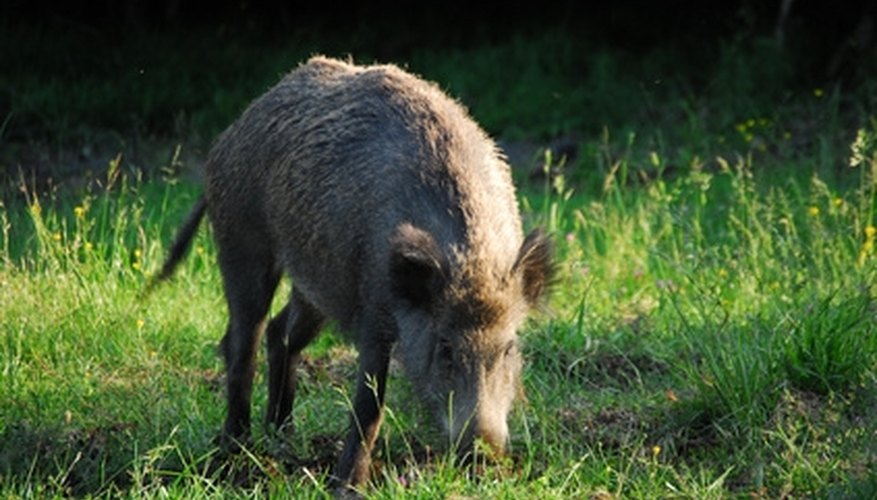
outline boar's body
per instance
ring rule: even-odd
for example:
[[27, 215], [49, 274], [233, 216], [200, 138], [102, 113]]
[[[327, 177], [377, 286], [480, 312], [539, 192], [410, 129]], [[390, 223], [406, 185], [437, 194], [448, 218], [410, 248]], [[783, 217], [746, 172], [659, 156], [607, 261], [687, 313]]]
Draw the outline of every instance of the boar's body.
[[362, 68], [327, 59], [315, 59], [291, 73], [253, 104], [219, 139], [210, 156], [206, 173], [208, 212], [221, 248], [244, 246], [261, 253], [289, 272], [298, 291], [321, 312], [337, 320], [345, 331], [357, 332], [361, 322], [376, 308], [392, 306], [389, 266], [392, 238], [399, 225], [406, 222], [432, 235], [441, 250], [458, 250], [456, 266], [484, 266], [472, 272], [503, 275], [512, 267], [522, 241], [521, 226], [508, 167], [498, 158], [494, 145], [455, 102], [445, 96], [439, 89], [392, 66]]
[[281, 273], [286, 271], [294, 281], [290, 302], [267, 326], [269, 373], [268, 423], [286, 424], [295, 394], [295, 369], [301, 351], [317, 334], [325, 319], [332, 318], [355, 339], [360, 355], [351, 428], [334, 475], [341, 485], [360, 483], [367, 477], [370, 451], [380, 425], [387, 367], [393, 345], [421, 397], [448, 433], [465, 450], [477, 435], [501, 451], [507, 439], [506, 417], [517, 390], [521, 360], [517, 350], [516, 329], [541, 294], [551, 271], [549, 242], [536, 231], [524, 240], [509, 169], [494, 145], [458, 104], [435, 87], [392, 66], [361, 67], [316, 57], [292, 72], [256, 101], [217, 139], [205, 167], [206, 193], [177, 238], [161, 276], [168, 276], [188, 245], [205, 207], [214, 229], [229, 311], [228, 329], [222, 343], [226, 360], [229, 407], [223, 435], [232, 443], [248, 434], [255, 347]]

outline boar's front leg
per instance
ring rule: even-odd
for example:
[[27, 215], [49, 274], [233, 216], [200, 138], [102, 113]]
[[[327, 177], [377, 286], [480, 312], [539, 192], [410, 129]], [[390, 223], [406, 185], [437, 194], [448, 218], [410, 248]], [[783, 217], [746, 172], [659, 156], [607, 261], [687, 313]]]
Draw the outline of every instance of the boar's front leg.
[[323, 316], [294, 290], [289, 303], [270, 323], [267, 332], [269, 374], [268, 379], [269, 390], [266, 422], [268, 426], [274, 425], [278, 430], [285, 425], [292, 425], [288, 419], [294, 403], [297, 380], [296, 372], [300, 359], [300, 353], [316, 336], [320, 329], [324, 320]]
[[349, 431], [333, 477], [336, 486], [359, 485], [366, 481], [369, 475], [370, 457], [382, 420], [386, 380], [392, 345], [392, 336], [386, 334], [387, 328], [382, 328], [377, 331], [373, 330], [361, 336], [359, 344], [359, 368], [357, 376], [355, 397]]

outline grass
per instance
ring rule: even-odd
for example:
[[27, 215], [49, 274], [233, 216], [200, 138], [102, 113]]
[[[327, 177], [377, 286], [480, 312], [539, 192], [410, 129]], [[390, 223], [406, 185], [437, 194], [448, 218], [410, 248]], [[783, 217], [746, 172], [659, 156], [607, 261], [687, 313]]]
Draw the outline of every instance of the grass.
[[[596, 97], [566, 79], [564, 69], [582, 56], [558, 49], [548, 78], [570, 86], [564, 104], [608, 106], [607, 92], [620, 92], [616, 100], [652, 99], [646, 114], [603, 128], [537, 97], [517, 110], [504, 110], [501, 101], [526, 102], [527, 90], [548, 84], [526, 63], [519, 89], [479, 77], [497, 57], [505, 66], [538, 59], [521, 41], [508, 46], [419, 56], [495, 130], [509, 136], [521, 133], [501, 126], [527, 116], [536, 118], [532, 137], [584, 129], [576, 158], [539, 157], [549, 177], [533, 178], [525, 168], [516, 172], [526, 226], [546, 226], [556, 238], [560, 279], [550, 300], [550, 313], [534, 317], [521, 332], [527, 364], [524, 381], [527, 398], [511, 415], [512, 453], [503, 461], [471, 470], [456, 463], [421, 408], [410, 405], [412, 390], [398, 371], [391, 372], [385, 425], [375, 451], [376, 467], [367, 493], [375, 498], [457, 496], [581, 498], [870, 497], [877, 491], [877, 420], [872, 411], [877, 401], [877, 252], [877, 124], [866, 100], [824, 88], [818, 97], [809, 89], [770, 109], [744, 80], [724, 88], [711, 82], [692, 94], [637, 90], [616, 55], [602, 54], [590, 61]], [[0, 209], [0, 428], [0, 496], [255, 497], [271, 496], [326, 497], [325, 484], [346, 425], [356, 352], [329, 333], [306, 351], [292, 437], [271, 436], [255, 425], [255, 445], [236, 457], [221, 457], [213, 441], [224, 414], [222, 366], [215, 349], [226, 319], [210, 229], [202, 229], [176, 279], [145, 297], [142, 288], [159, 266], [172, 234], [201, 188], [175, 175], [185, 154], [147, 164], [143, 175], [123, 157], [110, 154], [101, 171], [83, 177], [80, 190], [48, 189], [10, 178]], [[760, 77], [777, 70], [763, 53], [748, 75], [740, 50], [730, 45], [721, 51], [720, 79]], [[255, 420], [260, 419], [266, 399], [263, 369], [257, 379]], [[549, 37], [541, 42], [561, 49], [568, 41]], [[645, 62], [658, 67], [665, 56], [655, 52]], [[452, 68], [470, 64], [476, 60], [472, 73]]]

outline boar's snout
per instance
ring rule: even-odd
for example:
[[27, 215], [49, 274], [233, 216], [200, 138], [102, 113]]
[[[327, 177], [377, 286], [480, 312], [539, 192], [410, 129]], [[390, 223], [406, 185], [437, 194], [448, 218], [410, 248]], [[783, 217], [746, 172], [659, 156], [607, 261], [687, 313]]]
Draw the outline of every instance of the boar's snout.
[[460, 456], [470, 455], [475, 447], [476, 440], [487, 447], [478, 449], [492, 456], [499, 456], [504, 453], [509, 443], [509, 433], [507, 420], [513, 401], [517, 394], [516, 386], [520, 363], [518, 359], [513, 359], [503, 368], [504, 374], [494, 373], [482, 378], [479, 382], [449, 395], [449, 408], [442, 418], [442, 423], [453, 447]]
[[479, 411], [475, 420], [471, 435], [466, 438], [467, 451], [473, 447], [474, 442], [473, 438], [477, 438], [487, 445], [492, 453], [498, 455], [504, 453], [508, 443], [509, 435], [505, 415], [496, 415], [496, 412], [491, 412]]
[[487, 451], [490, 456], [500, 456], [505, 452], [509, 439], [509, 433], [505, 415], [494, 411], [475, 410], [475, 414], [465, 420], [458, 422], [452, 419], [443, 423], [453, 447], [459, 456], [464, 457], [470, 456], [475, 447], [476, 439], [486, 448], [479, 448], [479, 452]]

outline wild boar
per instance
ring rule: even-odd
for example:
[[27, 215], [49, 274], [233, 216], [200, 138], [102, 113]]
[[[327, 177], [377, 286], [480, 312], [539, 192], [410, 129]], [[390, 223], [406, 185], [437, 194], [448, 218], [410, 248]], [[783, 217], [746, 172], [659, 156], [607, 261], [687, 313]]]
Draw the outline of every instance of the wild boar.
[[248, 436], [255, 352], [280, 275], [285, 271], [294, 283], [289, 303], [267, 326], [269, 396], [266, 421], [278, 427], [288, 423], [295, 394], [296, 368], [301, 353], [329, 317], [355, 341], [360, 357], [349, 433], [332, 477], [341, 486], [361, 484], [368, 477], [370, 453], [379, 429], [391, 350], [400, 359], [416, 390], [454, 443], [467, 451], [477, 436], [499, 452], [508, 440], [507, 414], [517, 393], [522, 364], [516, 330], [545, 293], [552, 271], [550, 240], [538, 229], [524, 238], [510, 170], [496, 146], [468, 115], [465, 109], [435, 86], [391, 65], [361, 66], [317, 56], [289, 73], [245, 110], [240, 118], [218, 137], [205, 164], [205, 193], [178, 234], [159, 278], [167, 278], [182, 258], [205, 211], [213, 228], [229, 314], [228, 326], [221, 347], [226, 361], [228, 410], [223, 432], [227, 442], [236, 442]]

